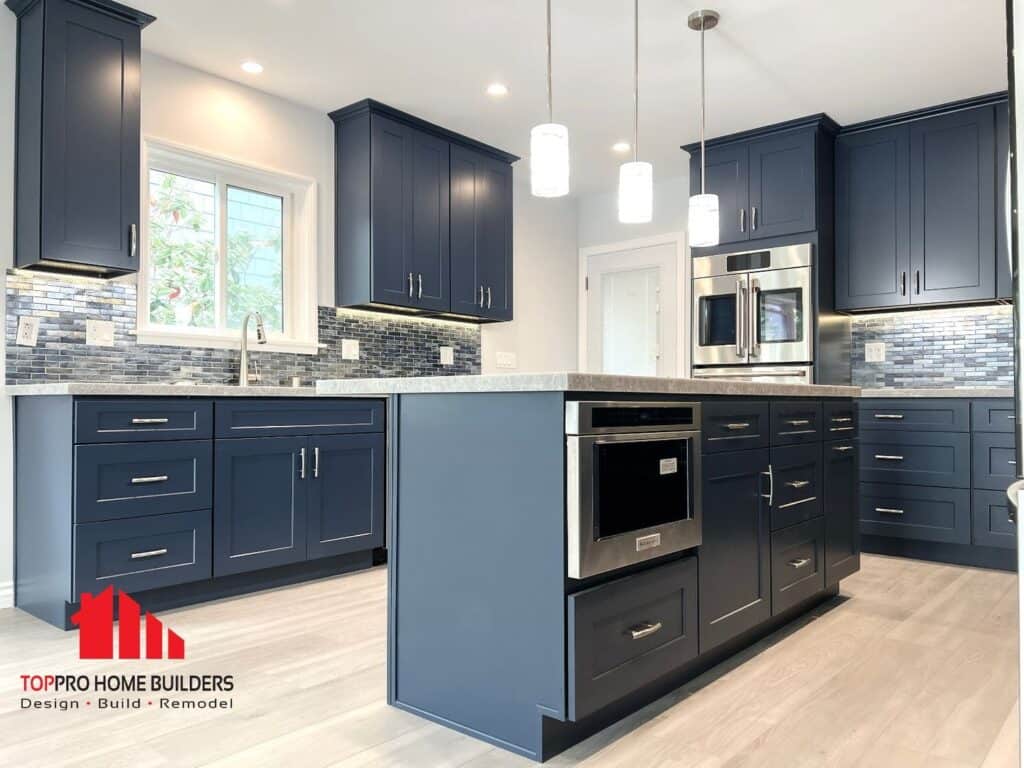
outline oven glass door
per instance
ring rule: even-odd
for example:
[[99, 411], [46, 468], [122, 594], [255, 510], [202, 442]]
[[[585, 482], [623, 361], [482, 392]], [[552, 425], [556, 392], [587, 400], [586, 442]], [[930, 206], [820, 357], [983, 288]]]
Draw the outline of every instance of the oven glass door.
[[599, 540], [684, 520], [690, 517], [689, 476], [689, 439], [658, 439], [632, 442], [618, 441], [596, 441], [593, 447], [594, 476], [593, 503], [594, 507], [593, 538]]
[[813, 359], [813, 342], [811, 324], [811, 267], [754, 273], [750, 279], [750, 361], [769, 363], [810, 363]]
[[693, 280], [693, 326], [697, 332], [694, 337], [693, 363], [698, 365], [740, 363], [747, 363], [747, 355], [745, 326], [747, 322], [747, 305], [749, 290], [748, 277], [744, 274], [718, 277], [702, 278]]

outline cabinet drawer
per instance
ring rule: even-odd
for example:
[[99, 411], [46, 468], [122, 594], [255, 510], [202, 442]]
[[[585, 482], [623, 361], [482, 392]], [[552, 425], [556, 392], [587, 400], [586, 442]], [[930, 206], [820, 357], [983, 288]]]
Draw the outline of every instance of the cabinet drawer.
[[1010, 433], [975, 433], [972, 438], [972, 450], [973, 488], [1003, 492], [1016, 478], [1016, 459], [1014, 434]]
[[83, 592], [97, 593], [111, 584], [128, 592], [134, 592], [211, 578], [211, 511], [202, 510], [141, 518], [75, 525], [75, 584], [73, 593], [76, 598]]
[[776, 615], [824, 589], [825, 579], [824, 556], [824, 522], [820, 517], [772, 533], [772, 614]]
[[79, 523], [135, 517], [210, 508], [212, 498], [212, 440], [170, 442], [80, 445], [74, 448], [74, 466], [75, 476], [74, 505], [75, 521]]
[[212, 401], [141, 397], [121, 400], [89, 399], [75, 401], [75, 443], [100, 443], [169, 440], [190, 440], [210, 438], [212, 434]]
[[901, 483], [958, 488], [970, 488], [970, 435], [966, 433], [946, 433], [938, 432], [862, 430], [860, 438], [860, 476], [863, 481]]
[[568, 599], [568, 641], [569, 719], [578, 720], [677, 668], [698, 655], [697, 620], [697, 558], [689, 557], [570, 595]]
[[963, 489], [870, 483], [860, 483], [860, 509], [861, 533], [866, 534], [927, 541], [966, 544], [970, 542], [970, 491]]
[[973, 493], [972, 504], [972, 525], [973, 533], [972, 540], [975, 545], [988, 546], [1010, 549], [1016, 549], [1016, 523], [1011, 519], [1008, 501], [1005, 492], [980, 490]]
[[1015, 424], [1015, 409], [1013, 401], [1009, 399], [995, 399], [991, 400], [976, 400], [971, 403], [971, 410], [972, 432], [990, 432], [1013, 433]]
[[843, 400], [835, 401], [825, 400], [823, 404], [823, 440], [849, 439], [857, 436], [858, 429], [857, 408], [853, 400]]
[[861, 402], [859, 409], [859, 425], [862, 430], [889, 430], [896, 431], [909, 430], [920, 431], [965, 432], [969, 430], [970, 405], [968, 401], [953, 399], [920, 400], [892, 399], [888, 400], [866, 400]]
[[816, 443], [812, 445], [780, 447], [771, 449], [771, 529], [776, 530], [787, 527], [822, 514], [822, 480], [821, 445]]
[[768, 446], [770, 425], [769, 406], [768, 402], [733, 402], [729, 401], [715, 402], [702, 403], [702, 423], [703, 447], [705, 452], [762, 448]]
[[772, 402], [771, 407], [771, 437], [772, 445], [789, 445], [820, 441], [822, 437], [822, 404], [817, 401], [803, 401], [799, 402]]
[[215, 420], [215, 433], [218, 438], [230, 438], [380, 432], [384, 431], [384, 402], [377, 400], [256, 400], [235, 399], [216, 401]]

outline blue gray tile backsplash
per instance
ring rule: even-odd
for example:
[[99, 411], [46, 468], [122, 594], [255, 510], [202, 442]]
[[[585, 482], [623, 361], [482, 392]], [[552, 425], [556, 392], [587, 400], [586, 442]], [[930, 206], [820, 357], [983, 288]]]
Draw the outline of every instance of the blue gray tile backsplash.
[[[898, 312], [854, 317], [852, 323], [852, 384], [866, 388], [958, 388], [976, 386], [1013, 387], [1013, 326], [1012, 307], [1008, 305]], [[885, 362], [865, 362], [865, 343], [885, 342]]]
[[[68, 381], [153, 382], [189, 380], [201, 383], [224, 383], [238, 380], [238, 350], [141, 344], [136, 341], [136, 286], [131, 283], [13, 270], [8, 271], [6, 289], [6, 382], [10, 384]], [[252, 332], [250, 350], [265, 384], [290, 384], [293, 376], [300, 376], [306, 385], [317, 379], [468, 374], [480, 373], [480, 326], [438, 320], [397, 317], [321, 306], [318, 311], [320, 350], [318, 354], [296, 354], [260, 351]], [[113, 321], [116, 335], [113, 347], [87, 346], [85, 342], [87, 318]], [[36, 347], [15, 345], [19, 317], [25, 315], [40, 317], [41, 323]], [[356, 361], [342, 360], [341, 339], [358, 339], [361, 358]], [[455, 365], [440, 366], [439, 346], [453, 346]]]

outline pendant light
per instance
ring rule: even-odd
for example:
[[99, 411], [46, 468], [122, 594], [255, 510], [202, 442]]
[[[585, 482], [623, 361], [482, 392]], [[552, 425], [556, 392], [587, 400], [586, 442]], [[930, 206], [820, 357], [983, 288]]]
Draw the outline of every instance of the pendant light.
[[633, 101], [634, 106], [633, 121], [633, 161], [620, 165], [618, 196], [618, 215], [620, 223], [646, 223], [652, 220], [653, 194], [653, 168], [651, 163], [638, 161], [638, 0], [634, 0], [634, 78]]
[[530, 150], [531, 192], [536, 197], [558, 197], [567, 195], [569, 191], [569, 146], [568, 131], [565, 125], [553, 122], [552, 99], [551, 34], [551, 0], [546, 0], [547, 52], [547, 96], [548, 122], [533, 127], [531, 131]]
[[716, 27], [720, 17], [718, 13], [712, 10], [699, 10], [690, 14], [688, 18], [689, 28], [700, 32], [701, 83], [700, 98], [700, 194], [690, 196], [688, 215], [688, 233], [690, 247], [702, 247], [719, 245], [719, 203], [717, 194], [706, 194], [705, 189], [705, 111], [706, 107], [705, 86], [705, 55], [704, 32]]

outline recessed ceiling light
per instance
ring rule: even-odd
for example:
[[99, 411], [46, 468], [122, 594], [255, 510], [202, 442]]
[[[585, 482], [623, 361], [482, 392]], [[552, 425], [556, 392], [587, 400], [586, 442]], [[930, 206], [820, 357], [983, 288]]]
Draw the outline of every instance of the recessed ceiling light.
[[242, 70], [250, 74], [259, 74], [263, 72], [263, 67], [259, 62], [248, 60], [250, 61], [244, 61], [241, 65]]
[[623, 154], [630, 151], [631, 147], [630, 143], [623, 141], [619, 141], [612, 145], [611, 149], [617, 153]]
[[504, 84], [499, 82], [492, 82], [486, 88], [486, 93], [493, 97], [502, 97], [507, 95], [509, 91], [508, 87]]

